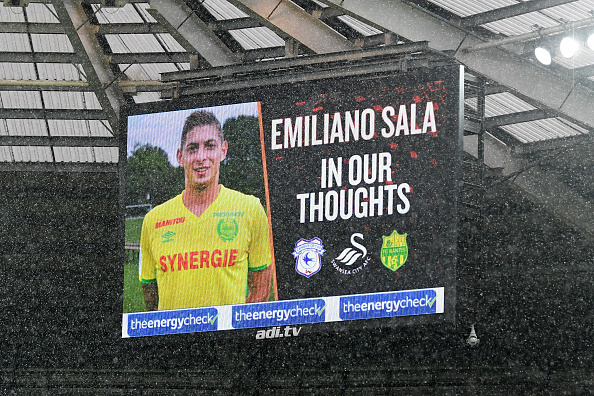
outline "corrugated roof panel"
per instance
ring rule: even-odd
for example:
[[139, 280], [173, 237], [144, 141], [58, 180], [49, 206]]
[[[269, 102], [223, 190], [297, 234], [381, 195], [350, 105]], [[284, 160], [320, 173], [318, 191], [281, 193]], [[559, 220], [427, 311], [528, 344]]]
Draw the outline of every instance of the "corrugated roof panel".
[[109, 34], [104, 36], [105, 37], [113, 53], [152, 53], [165, 52], [157, 39], [151, 34], [119, 34], [115, 35]]
[[17, 9], [13, 7], [5, 7], [0, 3], [0, 22], [24, 22], [25, 20], [24, 15], [21, 9]]
[[121, 71], [126, 70], [125, 73], [127, 77], [131, 80], [136, 81], [156, 80], [157, 81], [161, 79], [160, 73], [171, 72], [179, 71], [175, 63], [157, 63], [155, 64], [135, 64], [131, 65], [125, 64], [120, 64], [119, 67]]
[[14, 162], [53, 162], [52, 153], [50, 147], [44, 146], [11, 146], [14, 157]]
[[225, 0], [205, 0], [202, 4], [208, 11], [210, 14], [218, 20], [224, 20], [244, 18], [250, 16]]
[[86, 120], [48, 120], [49, 132], [51, 136], [69, 136], [86, 137], [90, 135], [90, 133]]
[[527, 111], [536, 109], [535, 107], [527, 103], [508, 92], [495, 94], [486, 96], [485, 103], [485, 117], [491, 117], [515, 113], [518, 112]]
[[54, 63], [38, 63], [37, 68], [40, 80], [59, 81], [86, 81], [86, 77], [83, 69], [81, 65]]
[[540, 141], [562, 138], [579, 135], [588, 133], [587, 131], [572, 124], [561, 118], [548, 118], [550, 119], [545, 119], [509, 125], [503, 126], [500, 128], [502, 129], [524, 143], [530, 143]]
[[9, 133], [6, 119], [0, 119], [0, 136], [5, 136], [9, 135]]
[[589, 134], [590, 132], [586, 129], [571, 122], [563, 118], [558, 117], [557, 120], [564, 125], [568, 126], [576, 131], [577, 131], [578, 134]]
[[0, 33], [0, 52], [31, 52], [31, 48], [29, 43], [29, 39], [27, 34], [19, 33]]
[[28, 22], [33, 23], [59, 23], [59, 21], [56, 17], [57, 14], [53, 5], [45, 3], [46, 4], [38, 3], [30, 3], [26, 8], [27, 18]]
[[158, 21], [151, 16], [146, 10], [150, 8], [150, 4], [146, 3], [136, 3], [137, 8], [138, 6], [139, 13], [142, 17], [145, 20], [150, 23], [157, 23]]
[[132, 4], [127, 4], [123, 7], [119, 8], [100, 8], [100, 4], [93, 4], [93, 9], [98, 20], [99, 24], [122, 23], [144, 23], [144, 20], [140, 16]]
[[0, 91], [0, 108], [38, 109], [42, 108], [41, 96], [40, 96], [39, 92], [33, 91]]
[[160, 39], [164, 46], [167, 52], [186, 52], [184, 48], [168, 33], [163, 33], [161, 34], [157, 34], [156, 36]]
[[478, 103], [478, 99], [475, 97], [471, 97], [469, 98], [465, 98], [465, 101], [464, 99], [465, 106], [468, 106], [475, 111], [477, 111]]
[[12, 151], [10, 146], [0, 146], [0, 162], [14, 162]]
[[161, 97], [160, 93], [156, 92], [141, 92], [136, 95], [132, 96], [135, 103], [143, 103], [160, 101]]
[[45, 107], [49, 109], [101, 109], [101, 106], [94, 92], [79, 92], [57, 91], [43, 91], [43, 96]]
[[484, 27], [496, 33], [508, 36], [518, 35], [532, 32], [540, 28], [547, 28], [559, 25], [560, 23], [546, 16], [539, 12], [534, 12], [530, 13], [524, 14], [496, 21], [482, 25]]
[[36, 77], [34, 65], [30, 63], [8, 63], [0, 62], [0, 79], [13, 80], [36, 80]]
[[95, 157], [96, 162], [101, 163], [118, 163], [118, 154], [119, 152], [117, 147], [93, 147], [94, 151]]
[[94, 152], [91, 147], [59, 147], [57, 146], [53, 148], [56, 162], [66, 162], [83, 163], [94, 162]]
[[7, 119], [6, 124], [8, 128], [9, 135], [14, 136], [48, 136], [47, 126], [44, 119]]
[[519, 1], [511, 0], [454, 0], [456, 1], [448, 0], [430, 0], [430, 2], [439, 6], [459, 16], [464, 17], [512, 5], [519, 3]]
[[382, 31], [371, 26], [359, 20], [348, 15], [343, 15], [336, 17], [341, 21], [357, 31], [358, 32], [365, 36], [372, 36], [384, 33]]
[[592, 65], [594, 64], [594, 51], [586, 47], [582, 44], [580, 44], [580, 48], [572, 58], [565, 58], [561, 55], [557, 55], [553, 58], [553, 62], [554, 62], [569, 69], [574, 69]]
[[71, 44], [67, 35], [63, 34], [31, 34], [31, 39], [33, 46], [34, 52], [45, 52], [68, 53], [74, 52], [73, 48]]
[[109, 124], [107, 120], [88, 120], [87, 123], [89, 127], [90, 131], [90, 135], [93, 137], [113, 137], [113, 131], [109, 128]]
[[110, 130], [106, 127], [107, 121], [102, 122], [99, 120], [48, 120], [49, 132], [51, 136], [66, 136], [85, 137], [89, 136], [94, 137], [109, 137], [113, 136]]
[[246, 50], [250, 50], [264, 48], [280, 47], [285, 45], [284, 40], [267, 27], [253, 27], [255, 28], [238, 29], [229, 31], [233, 38]]

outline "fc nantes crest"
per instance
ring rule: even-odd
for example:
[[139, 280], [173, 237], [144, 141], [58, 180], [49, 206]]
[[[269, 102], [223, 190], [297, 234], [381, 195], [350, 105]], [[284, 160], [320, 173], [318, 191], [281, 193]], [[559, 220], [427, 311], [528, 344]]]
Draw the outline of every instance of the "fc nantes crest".
[[384, 265], [391, 270], [394, 271], [398, 269], [406, 262], [408, 255], [408, 248], [406, 238], [407, 234], [400, 235], [395, 229], [390, 236], [382, 236], [383, 242], [381, 250], [381, 260]]
[[217, 232], [222, 241], [226, 242], [231, 241], [237, 236], [238, 232], [238, 226], [237, 222], [233, 219], [221, 219], [217, 226]]

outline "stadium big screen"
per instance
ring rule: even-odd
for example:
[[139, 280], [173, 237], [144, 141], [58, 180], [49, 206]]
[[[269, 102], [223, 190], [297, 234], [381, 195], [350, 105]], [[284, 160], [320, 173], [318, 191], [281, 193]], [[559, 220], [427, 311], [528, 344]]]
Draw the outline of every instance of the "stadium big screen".
[[402, 72], [370, 74], [347, 77], [207, 92], [165, 102], [134, 105], [125, 109], [124, 150], [128, 153], [124, 168], [125, 249], [123, 337], [244, 329], [254, 329], [311, 324], [313, 328], [362, 324], [385, 325], [450, 322], [454, 321], [458, 194], [461, 153], [462, 68], [456, 65]]

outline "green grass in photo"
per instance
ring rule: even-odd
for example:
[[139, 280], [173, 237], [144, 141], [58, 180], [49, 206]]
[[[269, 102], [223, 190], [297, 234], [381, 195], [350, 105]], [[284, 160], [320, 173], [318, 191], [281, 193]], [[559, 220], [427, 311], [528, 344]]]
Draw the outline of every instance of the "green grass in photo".
[[139, 312], [146, 311], [145, 306], [141, 283], [138, 278], [138, 259], [130, 262], [126, 262], [124, 265], [124, 283], [123, 306], [123, 313]]
[[140, 238], [141, 232], [143, 219], [139, 218], [140, 219], [127, 219], [125, 223], [125, 242], [129, 242], [140, 243]]
[[[141, 283], [138, 277], [138, 251], [129, 249], [126, 253], [126, 259], [124, 265], [124, 279], [123, 302], [123, 313], [140, 312], [145, 311], [145, 306]], [[143, 219], [127, 219], [125, 223], [125, 241], [131, 243], [139, 243]]]

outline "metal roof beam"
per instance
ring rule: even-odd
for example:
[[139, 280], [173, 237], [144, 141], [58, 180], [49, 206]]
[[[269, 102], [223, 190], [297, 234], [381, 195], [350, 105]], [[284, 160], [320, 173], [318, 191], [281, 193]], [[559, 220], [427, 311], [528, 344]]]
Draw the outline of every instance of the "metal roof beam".
[[208, 64], [214, 67], [219, 66], [226, 66], [236, 64], [237, 60], [235, 55], [182, 0], [150, 0], [151, 7], [157, 10], [159, 15], [183, 37], [185, 41], [201, 55]]
[[485, 119], [484, 125], [485, 129], [488, 129], [501, 126], [526, 122], [547, 118], [548, 118], [554, 115], [546, 111], [541, 109], [535, 109], [537, 110], [532, 110], [509, 114], [491, 117]]
[[590, 137], [586, 135], [580, 135], [558, 139], [552, 139], [530, 143], [521, 144], [515, 147], [515, 152], [527, 154], [541, 151], [552, 150], [571, 147], [577, 145], [587, 144], [587, 143], [591, 142]]
[[458, 27], [419, 8], [400, 2], [387, 2], [379, 0], [368, 0], [364, 2], [353, 0], [332, 0], [349, 11], [353, 12], [386, 29], [413, 41], [429, 40], [431, 48], [441, 51], [453, 51], [453, 56], [471, 70], [476, 72], [499, 84], [509, 87], [514, 91], [526, 96], [553, 110], [558, 111], [567, 118], [594, 129], [594, 113], [590, 105], [594, 102], [594, 94], [590, 89], [576, 84], [571, 80], [557, 75], [529, 61], [498, 48], [492, 48], [466, 53], [463, 48], [470, 48], [484, 42], [479, 38]]
[[272, 58], [281, 58], [285, 56], [286, 52], [286, 47], [271, 47], [269, 48], [262, 48], [251, 50], [246, 50], [237, 55], [243, 62], [247, 62], [256, 60]]
[[145, 23], [141, 24], [137, 23], [116, 23], [112, 24], [101, 24], [99, 27], [98, 34], [106, 35], [107, 34], [148, 34], [169, 33], [169, 31], [164, 27], [157, 23]]
[[[536, 164], [528, 161], [522, 156], [512, 154], [509, 148], [487, 133], [485, 137], [485, 164], [491, 168], [501, 168], [503, 176], [508, 178], [536, 202], [558, 218], [584, 234], [590, 239], [594, 239], [594, 212], [593, 203], [574, 191], [562, 181]], [[478, 140], [476, 135], [464, 137], [464, 150], [477, 158], [478, 151]]]
[[126, 53], [109, 55], [109, 58], [112, 63], [120, 64], [147, 63], [186, 63], [190, 62], [190, 54], [185, 52], [181, 53], [166, 53]]
[[90, 86], [95, 93], [104, 113], [102, 119], [107, 119], [113, 132], [118, 133], [118, 120], [120, 103], [124, 103], [124, 98], [117, 85], [110, 83], [116, 79], [111, 71], [109, 65], [97, 40], [94, 29], [90, 24], [80, 2], [75, 0], [51, 0], [53, 5], [74, 50], [80, 57], [80, 62]]
[[[262, 62], [255, 64], [238, 65], [227, 67], [212, 68], [198, 71], [187, 71], [162, 73], [162, 82], [172, 82], [188, 80], [202, 80], [206, 83], [211, 79], [218, 80], [239, 75], [245, 80], [247, 75], [254, 75], [258, 77], [271, 78], [279, 74], [279, 70], [283, 71], [292, 69], [296, 72], [326, 72], [327, 78], [331, 78], [333, 73], [345, 72], [344, 65], [364, 59], [374, 59], [382, 64], [387, 63], [394, 69], [394, 63], [402, 62], [402, 55], [416, 52], [424, 55], [428, 49], [428, 42], [416, 42], [393, 46], [381, 47], [370, 49], [308, 56], [304, 57], [280, 59], [273, 62]], [[298, 80], [292, 76], [284, 76], [288, 79]], [[337, 65], [340, 65], [341, 70], [336, 70]]]
[[481, 13], [476, 14], [466, 17], [461, 20], [462, 27], [470, 27], [484, 24], [536, 11], [576, 1], [577, 0], [541, 0], [537, 1], [527, 1]]
[[16, 163], [14, 162], [9, 163], [0, 163], [0, 171], [24, 171], [31, 172], [29, 171], [40, 172], [118, 172], [118, 163], [55, 163], [51, 162], [47, 163], [23, 162]]
[[241, 18], [221, 20], [208, 23], [208, 27], [214, 31], [224, 31], [257, 27], [261, 26], [260, 23], [252, 18], [247, 17], [245, 18]]
[[0, 109], [0, 119], [47, 119], [70, 120], [104, 120], [108, 117], [103, 110], [79, 109]]
[[64, 34], [64, 29], [61, 24], [55, 23], [36, 23], [14, 22], [2, 22], [0, 25], [0, 33], [21, 33], [44, 34]]
[[75, 91], [79, 92], [84, 91], [89, 91], [89, 84], [85, 81], [58, 81], [36, 80], [0, 80], [0, 91], [29, 91], [33, 90], [38, 91]]
[[61, 136], [0, 136], [0, 146], [49, 146], [56, 147], [60, 146], [65, 147], [118, 147], [119, 143], [117, 139], [112, 137], [83, 137]]
[[594, 76], [594, 65], [590, 65], [574, 69], [571, 71], [569, 71], [569, 73], [573, 73], [575, 77], [585, 78]]
[[43, 52], [35, 52], [34, 54], [31, 52], [0, 52], [0, 62], [17, 63], [71, 63], [76, 64], [80, 63], [80, 56], [76, 53]]
[[[297, 40], [305, 46], [318, 54], [354, 50], [359, 48], [343, 36], [318, 19], [309, 14], [296, 5], [290, 2], [283, 2], [279, 4], [278, 0], [233, 0], [237, 3], [241, 3], [247, 7], [252, 11], [265, 18], [281, 30]], [[269, 13], [278, 6], [272, 15]]]

